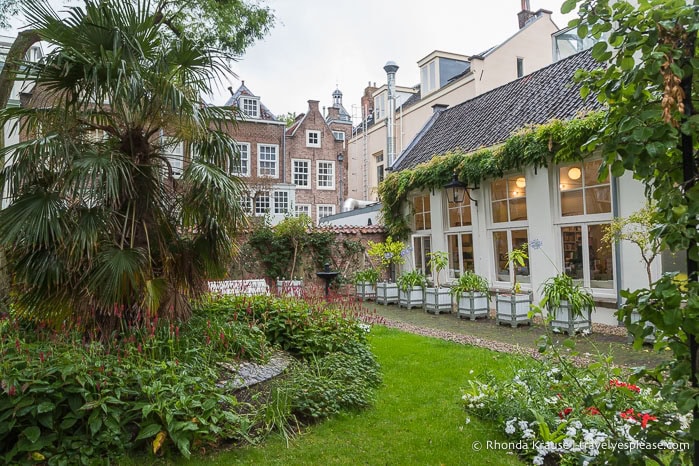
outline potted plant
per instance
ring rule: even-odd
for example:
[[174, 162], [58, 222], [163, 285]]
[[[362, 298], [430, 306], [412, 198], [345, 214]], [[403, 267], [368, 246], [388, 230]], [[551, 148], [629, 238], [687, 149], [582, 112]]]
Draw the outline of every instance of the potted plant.
[[[532, 293], [521, 293], [521, 284], [517, 282], [517, 276], [515, 272], [513, 285], [512, 289], [508, 292], [503, 293], [499, 292], [496, 295], [496, 324], [509, 323], [512, 327], [516, 327], [520, 324], [526, 324], [531, 325], [531, 320], [529, 313], [532, 300]], [[524, 268], [525, 262], [528, 258], [527, 248], [528, 244], [524, 243], [520, 248], [515, 248], [507, 254], [507, 259], [510, 269], [516, 265]]]
[[469, 317], [470, 321], [482, 316], [488, 318], [489, 312], [489, 298], [490, 300], [489, 284], [487, 280], [471, 271], [466, 271], [452, 284], [451, 291], [455, 298], [457, 305], [457, 315], [461, 318]]
[[447, 312], [451, 313], [452, 309], [452, 304], [451, 295], [448, 288], [441, 288], [439, 279], [441, 271], [445, 269], [448, 265], [448, 256], [446, 252], [440, 251], [436, 251], [427, 254], [429, 258], [428, 265], [434, 273], [435, 279], [435, 287], [427, 287], [425, 290], [425, 311], [437, 314], [441, 312]]
[[353, 277], [353, 282], [356, 288], [356, 295], [363, 301], [370, 299], [374, 299], [376, 296], [376, 287], [380, 274], [378, 270], [374, 268], [369, 268], [356, 272]]
[[379, 261], [385, 273], [387, 279], [383, 281], [378, 281], [376, 285], [376, 302], [385, 305], [392, 303], [398, 303], [399, 299], [399, 292], [397, 284], [393, 280], [395, 270], [395, 266], [404, 263], [407, 250], [404, 243], [400, 241], [393, 241], [392, 237], [388, 236], [385, 242], [376, 242], [368, 241], [368, 247], [367, 254], [371, 257]]
[[424, 290], [427, 284], [426, 277], [418, 270], [412, 270], [414, 271], [405, 272], [398, 278], [397, 283], [399, 290], [399, 306], [410, 309], [414, 307], [424, 307]]
[[548, 279], [542, 284], [543, 290], [543, 298], [540, 304], [548, 310], [550, 318], [550, 325], [572, 335], [579, 331], [592, 329], [591, 318], [591, 313], [594, 303], [592, 295], [582, 287], [574, 283], [572, 278], [564, 272]]

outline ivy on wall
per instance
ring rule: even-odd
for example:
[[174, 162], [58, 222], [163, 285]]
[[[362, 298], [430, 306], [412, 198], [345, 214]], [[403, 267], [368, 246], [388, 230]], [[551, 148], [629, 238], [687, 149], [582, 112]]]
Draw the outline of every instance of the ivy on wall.
[[[456, 170], [459, 180], [469, 184], [477, 184], [486, 179], [502, 177], [505, 172], [530, 167], [534, 168], [547, 167], [549, 163], [561, 163], [584, 159], [583, 146], [601, 129], [604, 116], [603, 112], [595, 112], [567, 121], [554, 119], [544, 124], [525, 127], [514, 133], [502, 144], [496, 147], [480, 149], [470, 153], [466, 153], [456, 150], [435, 156], [429, 161], [410, 169], [390, 173], [379, 186], [378, 191], [382, 206], [383, 221], [389, 235], [395, 238], [405, 239], [411, 231], [409, 224], [403, 213], [403, 206], [412, 191], [440, 189], [452, 179], [452, 175]], [[600, 169], [606, 173], [607, 167], [604, 163]]]

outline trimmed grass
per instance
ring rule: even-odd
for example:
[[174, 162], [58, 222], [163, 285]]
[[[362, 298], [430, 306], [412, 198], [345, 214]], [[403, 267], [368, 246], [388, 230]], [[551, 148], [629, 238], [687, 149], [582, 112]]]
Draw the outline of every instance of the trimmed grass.
[[466, 425], [466, 415], [460, 400], [460, 387], [479, 375], [491, 374], [497, 377], [511, 376], [515, 369], [529, 363], [526, 359], [375, 326], [369, 339], [382, 367], [384, 383], [378, 392], [375, 407], [366, 411], [341, 415], [306, 429], [302, 435], [294, 439], [288, 449], [282, 438], [275, 435], [262, 444], [180, 462], [190, 464], [211, 465], [249, 464], [262, 465], [458, 465], [523, 465], [515, 455], [499, 450], [473, 451], [473, 441], [505, 440], [501, 426], [474, 418]]

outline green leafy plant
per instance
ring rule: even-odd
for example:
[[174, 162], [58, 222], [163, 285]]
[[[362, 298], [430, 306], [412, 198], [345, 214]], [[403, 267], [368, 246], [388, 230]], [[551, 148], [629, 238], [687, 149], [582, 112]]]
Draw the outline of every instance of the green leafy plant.
[[592, 294], [579, 285], [575, 284], [569, 275], [562, 273], [549, 278], [542, 284], [543, 298], [540, 304], [542, 307], [546, 307], [551, 311], [560, 307], [562, 302], [567, 302], [573, 316], [582, 316], [584, 310], [589, 310], [594, 308], [594, 300]]
[[353, 283], [356, 284], [365, 283], [369, 283], [375, 285], [378, 281], [380, 277], [380, 273], [377, 269], [373, 268], [369, 268], [355, 272], [353, 278]]
[[287, 215], [275, 228], [275, 232], [288, 240], [293, 245], [293, 256], [291, 260], [291, 267], [287, 277], [294, 278], [297, 264], [297, 257], [304, 243], [303, 239], [307, 231], [312, 224], [311, 219], [306, 215], [295, 216]]
[[388, 271], [390, 276], [393, 266], [402, 264], [405, 262], [405, 258], [402, 253], [405, 249], [405, 244], [401, 241], [394, 241], [392, 237], [388, 236], [384, 242], [377, 242], [369, 241], [368, 244], [367, 254], [371, 257], [379, 261], [384, 269]]
[[[528, 258], [528, 243], [524, 243], [518, 248], [513, 249], [507, 253], [507, 262], [511, 268], [517, 266], [524, 267]], [[519, 293], [521, 290], [521, 285], [517, 281], [517, 275], [518, 274], [514, 273], [514, 280], [512, 289], [514, 293]]]
[[399, 276], [397, 280], [397, 284], [400, 290], [404, 292], [408, 292], [411, 288], [416, 287], [420, 287], [424, 289], [427, 285], [427, 281], [425, 275], [421, 271], [417, 270], [405, 272]]
[[445, 269], [448, 265], [448, 254], [443, 251], [436, 251], [426, 254], [429, 258], [428, 263], [428, 267], [434, 271], [435, 275], [435, 284], [438, 289], [440, 287], [439, 276], [441, 271]]
[[473, 292], [482, 293], [488, 295], [489, 293], [489, 282], [483, 277], [471, 271], [465, 271], [459, 278], [452, 283], [451, 292], [458, 300], [462, 293], [469, 293]]

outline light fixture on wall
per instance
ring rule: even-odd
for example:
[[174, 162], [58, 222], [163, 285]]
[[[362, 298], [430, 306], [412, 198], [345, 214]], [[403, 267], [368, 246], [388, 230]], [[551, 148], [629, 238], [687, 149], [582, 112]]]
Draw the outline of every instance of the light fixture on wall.
[[516, 179], [515, 183], [518, 188], [525, 188], [526, 186], [526, 180], [524, 177], [520, 177]]
[[457, 204], [463, 203], [466, 195], [477, 207], [477, 201], [472, 198], [469, 191], [475, 189], [479, 189], [478, 185], [470, 187], [459, 180], [456, 171], [454, 171], [452, 179], [449, 183], [443, 186], [446, 189], [449, 202]]
[[568, 171], [568, 177], [572, 180], [576, 180], [580, 179], [581, 175], [581, 169], [578, 167], [571, 167]]

